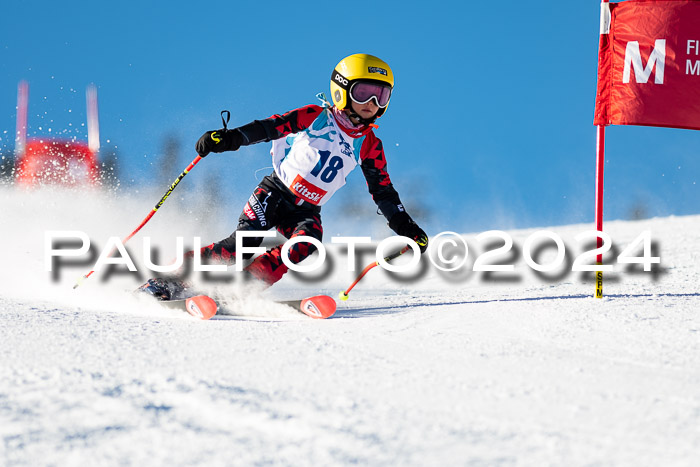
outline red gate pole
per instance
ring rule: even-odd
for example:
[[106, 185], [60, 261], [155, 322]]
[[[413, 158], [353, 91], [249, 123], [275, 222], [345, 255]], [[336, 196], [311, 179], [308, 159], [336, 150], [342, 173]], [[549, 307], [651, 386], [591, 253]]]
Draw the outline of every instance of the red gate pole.
[[[599, 233], [603, 231], [603, 211], [604, 189], [605, 140], [605, 125], [597, 125], [596, 163], [595, 204], [595, 211], [596, 229]], [[608, 37], [610, 24], [610, 17], [609, 0], [601, 0], [600, 32], [599, 53]], [[595, 292], [595, 298], [603, 298], [603, 274], [602, 270], [597, 270], [595, 278], [596, 285]], [[598, 254], [596, 260], [598, 266], [602, 265], [603, 259], [602, 254]], [[597, 248], [601, 248], [603, 244], [603, 238], [597, 237]]]
[[28, 96], [29, 98], [29, 84], [25, 81], [20, 81], [18, 85], [17, 111], [15, 141], [15, 160], [19, 161], [23, 158], [26, 146], [27, 134]]
[[[599, 125], [597, 129], [596, 169], [595, 198], [595, 207], [596, 229], [599, 233], [603, 231], [603, 211], [604, 189], [604, 174], [605, 152], [605, 126]], [[596, 272], [596, 281], [595, 298], [603, 298], [603, 273], [601, 269]], [[603, 261], [602, 254], [598, 254], [596, 259], [597, 265], [602, 265]], [[603, 238], [597, 237], [597, 248], [601, 248], [603, 244]]]

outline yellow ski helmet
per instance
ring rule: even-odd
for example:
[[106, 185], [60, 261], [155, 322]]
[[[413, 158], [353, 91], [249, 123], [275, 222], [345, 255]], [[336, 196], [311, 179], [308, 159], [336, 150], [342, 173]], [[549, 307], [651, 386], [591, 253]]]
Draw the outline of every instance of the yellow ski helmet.
[[[353, 54], [341, 60], [334, 69], [331, 78], [331, 82], [330, 89], [333, 102], [339, 109], [346, 109], [349, 105], [350, 96], [349, 94], [353, 84], [360, 80], [377, 82], [389, 86], [393, 89], [394, 83], [394, 79], [392, 71], [388, 64], [375, 56], [367, 54]], [[376, 117], [381, 116], [385, 111], [388, 104], [388, 99], [386, 105], [379, 108]]]

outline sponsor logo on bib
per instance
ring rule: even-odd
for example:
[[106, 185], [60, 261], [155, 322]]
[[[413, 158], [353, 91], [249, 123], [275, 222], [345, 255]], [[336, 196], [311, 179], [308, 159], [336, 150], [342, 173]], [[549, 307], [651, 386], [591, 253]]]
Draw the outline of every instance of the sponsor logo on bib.
[[317, 205], [326, 194], [327, 192], [304, 179], [301, 175], [297, 175], [290, 187], [293, 192], [300, 198], [313, 204]]

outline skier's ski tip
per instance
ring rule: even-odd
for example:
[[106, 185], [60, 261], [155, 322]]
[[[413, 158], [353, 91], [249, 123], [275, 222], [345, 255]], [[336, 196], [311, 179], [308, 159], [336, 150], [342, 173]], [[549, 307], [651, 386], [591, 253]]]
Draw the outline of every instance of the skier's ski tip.
[[336, 302], [332, 297], [324, 295], [310, 297], [302, 300], [299, 306], [300, 311], [310, 317], [316, 319], [323, 319], [328, 318], [334, 314], [336, 310]]
[[213, 317], [218, 312], [218, 305], [213, 299], [205, 295], [200, 295], [192, 297], [186, 299], [185, 304], [186, 311], [193, 316], [203, 320], [207, 320]]

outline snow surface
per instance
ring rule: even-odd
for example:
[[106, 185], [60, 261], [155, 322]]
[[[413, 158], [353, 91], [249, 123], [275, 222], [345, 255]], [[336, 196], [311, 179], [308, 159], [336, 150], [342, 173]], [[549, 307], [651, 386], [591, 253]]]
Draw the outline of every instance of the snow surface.
[[[104, 283], [97, 277], [72, 291], [73, 280], [91, 266], [71, 268], [55, 283], [44, 269], [44, 233], [48, 230], [83, 230], [98, 244], [113, 235], [124, 236], [140, 222], [159, 195], [117, 196], [9, 189], [0, 190], [1, 228], [0, 324], [0, 465], [345, 465], [696, 465], [700, 456], [700, 316], [699, 216], [606, 223], [606, 230], [621, 249], [643, 230], [651, 230], [662, 262], [658, 272], [606, 274], [605, 299], [593, 299], [593, 280], [570, 272], [548, 281], [538, 277], [519, 259], [515, 275], [496, 274], [497, 282], [472, 273], [441, 275], [432, 268], [418, 280], [397, 281], [379, 269], [372, 270], [330, 320], [312, 320], [257, 296], [238, 310], [257, 321], [228, 315], [203, 322], [124, 294], [139, 284], [136, 278], [120, 275]], [[239, 212], [232, 215], [230, 225], [192, 216], [187, 226], [173, 210], [163, 208], [142, 232], [168, 247], [175, 235], [202, 235], [207, 242], [226, 236]], [[289, 276], [262, 297], [295, 298], [324, 292], [334, 296], [356, 277], [338, 260], [334, 268], [312, 284]], [[550, 227], [575, 251], [574, 236], [592, 225]], [[519, 246], [536, 229], [508, 232]], [[476, 249], [475, 235], [465, 236]]]

